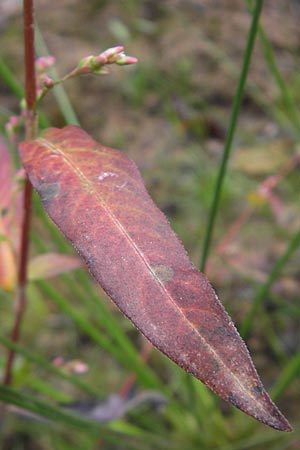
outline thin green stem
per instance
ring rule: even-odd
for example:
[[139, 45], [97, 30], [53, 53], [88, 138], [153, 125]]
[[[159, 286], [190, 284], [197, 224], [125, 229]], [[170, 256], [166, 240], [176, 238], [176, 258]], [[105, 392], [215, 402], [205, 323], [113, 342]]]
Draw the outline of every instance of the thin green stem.
[[274, 78], [281, 93], [282, 100], [290, 116], [290, 118], [299, 135], [300, 125], [299, 114], [293, 101], [287, 85], [283, 77], [282, 76], [275, 59], [272, 47], [263, 29], [260, 26], [259, 30], [259, 34], [260, 40], [262, 44], [265, 57], [270, 70]]
[[226, 138], [224, 151], [218, 174], [212, 203], [210, 211], [208, 223], [205, 236], [201, 261], [200, 266], [200, 270], [204, 272], [212, 238], [215, 221], [220, 201], [220, 198], [229, 158], [238, 117], [242, 101], [244, 89], [250, 63], [258, 28], [259, 19], [263, 4], [263, 0], [257, 0], [248, 37], [247, 44], [244, 56], [243, 64], [237, 89], [235, 96], [229, 125], [229, 129]]
[[287, 387], [291, 385], [292, 380], [299, 374], [300, 368], [300, 352], [297, 352], [286, 365], [280, 377], [272, 388], [271, 392], [271, 396], [273, 400], [277, 400], [282, 394]]
[[[281, 128], [288, 132], [295, 132], [295, 124], [290, 124], [290, 120], [278, 105], [271, 103], [267, 100], [264, 90], [252, 81], [248, 79], [247, 85], [245, 85], [245, 91], [250, 98], [273, 120], [279, 124]], [[204, 49], [209, 57], [213, 59], [218, 64], [222, 66], [222, 67], [231, 78], [234, 83], [239, 79], [240, 70], [237, 64], [231, 60], [222, 48], [210, 40], [203, 34], [199, 33], [199, 38], [200, 38]], [[272, 48], [270, 48], [270, 49], [272, 53]]]
[[45, 294], [74, 321], [91, 339], [110, 354], [114, 356], [119, 362], [130, 370], [134, 367], [137, 376], [141, 384], [154, 389], [158, 387], [164, 388], [155, 374], [145, 367], [140, 357], [132, 352], [119, 347], [113, 340], [102, 333], [87, 319], [78, 311], [72, 307], [72, 305], [58, 292], [49, 283], [44, 280], [39, 280], [37, 284]]
[[[293, 100], [286, 82], [282, 76], [276, 60], [272, 46], [263, 28], [259, 24], [258, 31], [259, 37], [261, 42], [265, 58], [270, 71], [273, 76], [281, 95], [282, 100], [289, 114], [289, 118], [292, 122], [296, 130], [297, 134], [299, 134], [300, 124], [300, 120], [299, 113]], [[247, 0], [247, 4], [251, 9], [251, 2]]]
[[278, 278], [283, 268], [288, 260], [295, 251], [300, 245], [300, 230], [296, 232], [290, 241], [288, 246], [286, 250], [278, 260], [274, 266], [267, 279], [265, 283], [259, 287], [253, 302], [249, 311], [248, 312], [240, 329], [240, 333], [243, 338], [247, 338], [250, 332], [253, 320], [259, 308], [267, 296], [270, 289], [272, 285]]

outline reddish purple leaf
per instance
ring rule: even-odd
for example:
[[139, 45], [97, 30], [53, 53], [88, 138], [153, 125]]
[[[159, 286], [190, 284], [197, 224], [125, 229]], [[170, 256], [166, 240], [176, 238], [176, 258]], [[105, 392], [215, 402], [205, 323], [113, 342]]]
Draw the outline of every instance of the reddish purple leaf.
[[47, 253], [36, 256], [29, 261], [28, 270], [28, 276], [30, 280], [44, 279], [56, 276], [73, 270], [83, 266], [82, 260], [77, 256], [70, 255], [57, 253]]
[[16, 281], [16, 264], [15, 257], [12, 246], [9, 240], [6, 229], [5, 229], [1, 215], [0, 216], [0, 288], [1, 288], [7, 291], [11, 291], [14, 289]]
[[0, 181], [1, 179], [0, 188], [0, 211], [3, 222], [3, 225], [9, 238], [14, 243], [14, 249], [18, 252], [21, 225], [22, 221], [22, 193], [20, 189], [20, 181], [22, 181], [25, 175], [24, 169], [22, 169], [17, 172], [15, 170], [12, 158], [9, 149], [4, 140], [0, 136]]
[[4, 140], [0, 137], [0, 174], [1, 178], [0, 189], [0, 204], [1, 208], [8, 208], [10, 203], [11, 199], [13, 184], [13, 170], [12, 159], [8, 148]]
[[12, 231], [14, 223], [13, 204], [13, 191], [14, 187], [13, 178], [13, 168], [12, 159], [8, 148], [3, 139], [0, 136], [0, 220], [0, 288], [10, 291], [14, 289], [16, 280], [16, 264], [14, 250], [13, 246], [14, 238]]
[[290, 425], [273, 403], [265, 391], [253, 365], [246, 347], [205, 276], [197, 271], [190, 261], [182, 245], [172, 230], [166, 218], [157, 208], [147, 193], [140, 175], [134, 163], [122, 152], [102, 146], [77, 127], [69, 126], [62, 129], [48, 129], [39, 139], [20, 145], [21, 156], [26, 170], [34, 187], [39, 193], [46, 210], [68, 239], [72, 242], [87, 264], [93, 275], [121, 310], [154, 345], [179, 365], [199, 379], [220, 396], [253, 417], [276, 429], [290, 431]]

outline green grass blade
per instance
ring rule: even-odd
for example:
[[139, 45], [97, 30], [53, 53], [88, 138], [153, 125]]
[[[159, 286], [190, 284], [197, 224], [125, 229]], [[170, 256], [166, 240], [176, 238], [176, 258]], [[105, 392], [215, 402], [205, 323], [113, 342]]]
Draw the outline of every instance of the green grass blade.
[[275, 401], [281, 396], [284, 391], [291, 383], [295, 377], [299, 375], [300, 369], [300, 352], [297, 352], [286, 365], [280, 377], [272, 388], [271, 392], [271, 396]]
[[259, 19], [263, 4], [263, 0], [257, 0], [247, 41], [241, 73], [233, 104], [229, 127], [225, 143], [224, 151], [217, 178], [214, 194], [205, 235], [202, 256], [200, 266], [200, 270], [204, 272], [212, 238], [215, 221], [218, 208], [224, 180], [233, 140], [234, 134], [236, 129], [237, 121], [242, 101], [244, 89], [256, 37], [258, 29]]
[[288, 112], [298, 134], [299, 134], [300, 126], [299, 113], [296, 108], [295, 104], [289, 91], [287, 84], [282, 76], [277, 64], [272, 47], [263, 29], [260, 26], [259, 31], [259, 35], [262, 45], [266, 61], [268, 65], [269, 69], [273, 76], [279, 89], [284, 104]]
[[[276, 60], [272, 46], [262, 26], [259, 24], [258, 30], [259, 38], [261, 42], [266, 62], [271, 73], [274, 79], [281, 94], [282, 99], [288, 112], [290, 116], [290, 120], [292, 121], [296, 131], [298, 135], [299, 133], [300, 125], [299, 112], [296, 107], [291, 95], [287, 84], [282, 76]], [[249, 0], [247, 0], [248, 7], [251, 7]]]
[[20, 99], [24, 98], [24, 90], [16, 78], [3, 59], [0, 56], [0, 75], [3, 80], [8, 88], [15, 94], [18, 99]]
[[[79, 121], [68, 97], [62, 85], [59, 85], [54, 88], [54, 94], [56, 98], [59, 108], [67, 124], [81, 125]], [[20, 99], [24, 98], [24, 90], [21, 85], [15, 77], [13, 73], [2, 58], [0, 58], [0, 76], [11, 91]], [[41, 34], [37, 28], [36, 34], [37, 36], [37, 47], [41, 56], [49, 55], [49, 52], [44, 42]], [[39, 116], [39, 124], [41, 128], [46, 128], [50, 126], [50, 122], [48, 120], [44, 115], [40, 113]], [[54, 79], [58, 79], [59, 77], [55, 69], [53, 69], [48, 72]]]
[[219, 447], [218, 450], [244, 450], [251, 449], [255, 450], [266, 449], [270, 449], [269, 445], [272, 445], [274, 441], [274, 443], [278, 443], [279, 440], [286, 442], [290, 440], [289, 436], [278, 436], [278, 433], [266, 431], [263, 434], [259, 434], [255, 432], [251, 435], [242, 440], [238, 440], [238, 441], [231, 444]]
[[[265, 99], [265, 92], [259, 86], [249, 79], [245, 87], [245, 91], [255, 104], [259, 106], [265, 114], [269, 116], [273, 121], [278, 123], [282, 129], [288, 132], [295, 132], [295, 125], [290, 126], [290, 122], [285, 113], [276, 104], [270, 103], [269, 99]], [[218, 65], [222, 66], [228, 75], [232, 78], [232, 82], [236, 83], [239, 78], [240, 70], [238, 65], [230, 59], [224, 50], [205, 35], [206, 34], [199, 33], [199, 37], [209, 58], [212, 58]]]
[[28, 389], [36, 395], [40, 394], [46, 397], [46, 398], [50, 398], [52, 402], [64, 404], [71, 403], [73, 399], [71, 394], [67, 393], [62, 389], [58, 389], [43, 379], [39, 376], [33, 376], [31, 375], [26, 384], [26, 389]]
[[60, 408], [52, 405], [33, 396], [18, 392], [11, 388], [1, 385], [0, 386], [0, 398], [3, 402], [17, 406], [40, 416], [55, 422], [74, 427], [78, 429], [93, 433], [100, 435], [102, 431], [100, 424], [86, 420], [70, 412], [66, 412]]
[[259, 287], [251, 306], [240, 328], [240, 333], [243, 338], [247, 338], [251, 329], [254, 318], [259, 308], [263, 302], [267, 295], [269, 290], [274, 282], [278, 279], [283, 268], [291, 256], [300, 245], [300, 230], [294, 234], [294, 235], [291, 239], [286, 250], [282, 255], [277, 261], [269, 275], [265, 283]]
[[[24, 90], [21, 85], [15, 77], [13, 73], [6, 64], [0, 56], [0, 75], [6, 84], [7, 86], [16, 96], [20, 100], [24, 98]], [[39, 114], [39, 126], [42, 128], [46, 128], [50, 126], [50, 124], [48, 120], [44, 114]]]
[[278, 295], [276, 295], [272, 292], [271, 294], [270, 292], [270, 297], [273, 303], [275, 303], [280, 309], [283, 313], [293, 318], [298, 317], [300, 317], [300, 305], [286, 302], [285, 299]]
[[32, 363], [33, 363], [44, 369], [49, 373], [61, 378], [72, 384], [88, 394], [93, 397], [101, 395], [100, 391], [84, 383], [81, 379], [77, 377], [67, 373], [63, 370], [50, 363], [35, 353], [30, 352], [29, 350], [14, 342], [13, 342], [2, 336], [0, 336], [0, 344], [7, 348], [16, 352]]
[[[58, 104], [60, 110], [67, 124], [71, 124], [75, 125], [80, 126], [79, 120], [72, 105], [66, 92], [61, 83], [53, 88], [54, 95]], [[46, 44], [40, 31], [38, 26], [36, 24], [35, 31], [35, 36], [36, 42], [35, 42], [37, 53], [38, 51], [39, 56], [47, 56], [50, 54]], [[61, 79], [60, 78], [55, 68], [51, 68], [48, 72], [51, 77], [55, 80]], [[76, 62], [73, 64], [76, 65]]]
[[103, 334], [88, 320], [67, 301], [51, 284], [43, 280], [37, 282], [37, 284], [46, 295], [60, 308], [96, 343], [113, 356], [125, 367], [130, 371], [134, 370], [140, 382], [144, 385], [150, 388], [156, 388], [161, 385], [160, 381], [152, 371], [147, 366], [143, 364], [142, 360], [137, 355], [136, 357], [120, 348], [116, 345], [114, 341]]
[[147, 449], [155, 448], [160, 449], [164, 449], [167, 442], [162, 440], [162, 438], [148, 432], [145, 432], [121, 421], [112, 422], [111, 424], [104, 425], [98, 422], [86, 419], [81, 416], [53, 405], [43, 400], [38, 399], [34, 396], [22, 393], [8, 387], [0, 385], [0, 400], [7, 404], [16, 406], [39, 416], [40, 417], [50, 421], [54, 424], [59, 424], [75, 428], [89, 434], [100, 437], [108, 442], [113, 442], [117, 445], [131, 443], [127, 448], [139, 450], [143, 448]]

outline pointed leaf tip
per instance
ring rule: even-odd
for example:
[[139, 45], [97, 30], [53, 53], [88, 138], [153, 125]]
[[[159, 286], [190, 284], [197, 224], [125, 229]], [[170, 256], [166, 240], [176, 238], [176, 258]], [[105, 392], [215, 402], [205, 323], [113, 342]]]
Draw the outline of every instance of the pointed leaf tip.
[[290, 431], [291, 427], [264, 390], [245, 345], [205, 276], [192, 265], [181, 243], [172, 230], [166, 218], [155, 205], [149, 196], [136, 166], [123, 152], [105, 147], [95, 141], [81, 129], [73, 126], [61, 129], [47, 129], [39, 139], [20, 145], [20, 152], [25, 168], [49, 215], [82, 256], [96, 279], [121, 310], [156, 347], [187, 371], [191, 373], [224, 399], [261, 422], [279, 430]]

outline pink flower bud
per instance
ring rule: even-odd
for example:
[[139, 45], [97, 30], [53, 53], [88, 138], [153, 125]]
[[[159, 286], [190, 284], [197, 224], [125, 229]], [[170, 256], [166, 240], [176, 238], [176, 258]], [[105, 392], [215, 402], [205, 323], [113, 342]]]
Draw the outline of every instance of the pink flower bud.
[[20, 118], [16, 116], [11, 116], [9, 120], [9, 121], [13, 126], [17, 126], [19, 124]]
[[107, 64], [108, 61], [106, 57], [102, 54], [98, 55], [93, 58], [91, 66], [93, 69], [97, 68], [97, 69], [106, 64]]
[[119, 58], [119, 59], [116, 60], [116, 64], [121, 65], [130, 65], [135, 64], [139, 61], [138, 60], [136, 57], [130, 56], [125, 55], [125, 53], [122, 53]]
[[48, 69], [54, 65], [55, 61], [55, 57], [51, 55], [47, 56], [44, 56], [37, 59], [35, 63], [35, 67], [37, 72], [44, 72]]
[[47, 76], [46, 76], [42, 79], [41, 84], [42, 86], [46, 88], [51, 89], [55, 84], [54, 80], [51, 78]]
[[[115, 63], [119, 65], [126, 65], [135, 64], [138, 60], [134, 57], [125, 55], [123, 46], [117, 46], [108, 49], [96, 56], [90, 55], [80, 60], [76, 68], [74, 69], [65, 76], [62, 81], [75, 77], [75, 76], [90, 73], [100, 75], [108, 74], [109, 70], [107, 69], [106, 65]], [[46, 83], [46, 87], [53, 87], [52, 86], [52, 82], [49, 78], [49, 86]]]
[[16, 116], [11, 116], [5, 125], [5, 128], [7, 135], [12, 142], [15, 142], [16, 138], [16, 133], [21, 123], [20, 117]]
[[107, 67], [103, 66], [101, 67], [97, 68], [99, 69], [95, 69], [91, 72], [97, 75], [106, 75], [110, 73], [109, 69]]
[[86, 68], [90, 68], [90, 64], [91, 60], [95, 57], [92, 55], [90, 55], [80, 60], [77, 66], [77, 68], [81, 70], [81, 69]]
[[63, 357], [62, 356], [58, 356], [56, 357], [52, 360], [52, 364], [57, 367], [62, 367], [65, 362]]
[[122, 51], [123, 53], [124, 47], [122, 46], [117, 46], [110, 48], [101, 53], [101, 55], [98, 55], [104, 57], [108, 64], [109, 63], [114, 63], [118, 57], [118, 56]]

